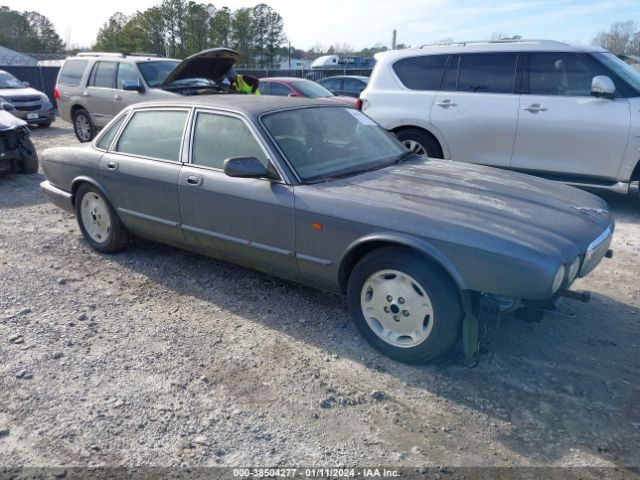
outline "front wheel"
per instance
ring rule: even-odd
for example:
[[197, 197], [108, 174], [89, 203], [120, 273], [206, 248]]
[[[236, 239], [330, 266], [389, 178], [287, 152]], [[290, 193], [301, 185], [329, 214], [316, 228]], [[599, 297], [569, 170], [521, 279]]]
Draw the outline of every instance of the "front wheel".
[[454, 283], [442, 269], [412, 252], [398, 248], [382, 248], [369, 253], [356, 264], [349, 278], [347, 289], [347, 298], [350, 312], [355, 325], [366, 340], [375, 348], [387, 356], [406, 363], [424, 363], [446, 353], [460, 337], [463, 315], [459, 292]]
[[29, 174], [33, 174], [38, 172], [39, 161], [36, 149], [30, 138], [23, 138], [23, 147], [25, 151], [24, 156], [19, 169], [20, 173]]
[[94, 186], [87, 184], [83, 184], [78, 189], [75, 199], [75, 211], [77, 220], [83, 236], [94, 249], [106, 253], [114, 253], [126, 248], [128, 241], [128, 234], [114, 210], [102, 192]]

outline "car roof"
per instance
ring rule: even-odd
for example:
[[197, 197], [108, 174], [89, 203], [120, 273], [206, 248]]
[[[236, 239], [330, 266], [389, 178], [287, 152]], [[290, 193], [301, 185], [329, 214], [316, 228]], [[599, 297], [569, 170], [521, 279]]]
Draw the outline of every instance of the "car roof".
[[295, 77], [267, 77], [263, 78], [260, 78], [260, 81], [282, 81], [287, 82], [300, 81], [304, 81], [308, 82], [311, 80]]
[[219, 109], [239, 113], [249, 117], [257, 117], [265, 113], [284, 109], [319, 106], [350, 108], [347, 104], [340, 104], [333, 101], [320, 98], [316, 99], [264, 95], [264, 96], [241, 94], [214, 94], [210, 95], [189, 96], [160, 102], [146, 102], [137, 104], [128, 108], [137, 109], [167, 107], [171, 108], [180, 107], [197, 107]]
[[324, 77], [324, 78], [320, 80], [323, 81], [329, 79], [355, 79], [368, 81], [371, 78], [363, 75], [336, 75], [334, 76]]
[[607, 51], [599, 47], [570, 45], [565, 43], [547, 40], [521, 40], [513, 41], [506, 40], [500, 41], [459, 42], [443, 43], [429, 45], [425, 45], [419, 48], [387, 51], [378, 53], [374, 55], [377, 61], [390, 61], [403, 58], [426, 55], [443, 54], [486, 53], [513, 52], [558, 52], [581, 53], [602, 52]]
[[81, 52], [75, 56], [66, 58], [66, 60], [88, 59], [117, 60], [128, 60], [132, 62], [163, 61], [179, 62], [182, 60], [164, 57], [153, 54], [133, 53], [125, 54], [127, 53], [109, 52]]

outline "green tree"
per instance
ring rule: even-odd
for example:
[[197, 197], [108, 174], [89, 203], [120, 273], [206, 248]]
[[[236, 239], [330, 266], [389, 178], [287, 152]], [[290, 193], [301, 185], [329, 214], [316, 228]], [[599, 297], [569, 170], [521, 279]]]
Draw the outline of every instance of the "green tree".
[[212, 14], [215, 13], [215, 7], [211, 4], [205, 5], [190, 0], [186, 7], [185, 24], [185, 28], [183, 41], [184, 45], [185, 55], [190, 55], [207, 48], [208, 44], [210, 19]]
[[30, 28], [30, 34], [34, 37], [36, 45], [36, 49], [31, 51], [38, 53], [61, 53], [64, 49], [64, 43], [57, 33], [51, 21], [46, 16], [34, 11], [24, 12], [23, 15], [29, 24]]
[[253, 57], [252, 53], [253, 41], [252, 37], [253, 33], [252, 14], [252, 9], [248, 8], [240, 8], [233, 13], [231, 21], [231, 35], [232, 47], [239, 51], [243, 58], [244, 62], [243, 61], [244, 66], [251, 67], [253, 66]]
[[214, 13], [210, 19], [209, 41], [212, 46], [230, 47], [231, 43], [232, 17], [232, 11], [227, 7], [223, 7]]
[[96, 43], [93, 48], [94, 51], [112, 51], [116, 52], [122, 50], [120, 43], [122, 31], [128, 22], [128, 18], [120, 12], [115, 12], [103, 26], [99, 29], [96, 40]]
[[284, 34], [284, 22], [280, 14], [279, 14], [268, 6], [266, 35], [265, 42], [265, 51], [268, 61], [267, 65], [270, 67], [274, 67], [274, 60], [278, 53], [278, 51], [286, 40], [286, 36]]

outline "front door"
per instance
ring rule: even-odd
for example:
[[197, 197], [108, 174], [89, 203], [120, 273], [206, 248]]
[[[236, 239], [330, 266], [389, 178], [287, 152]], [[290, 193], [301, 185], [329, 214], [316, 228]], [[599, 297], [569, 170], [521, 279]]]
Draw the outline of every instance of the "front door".
[[182, 139], [188, 111], [183, 109], [146, 109], [135, 112], [124, 128], [112, 150], [104, 155], [99, 162], [98, 177], [123, 223], [130, 231], [144, 237], [173, 244], [184, 243], [184, 237], [180, 228], [180, 212], [178, 202], [178, 178], [181, 166], [180, 162]]
[[591, 95], [591, 85], [593, 77], [599, 75], [608, 75], [606, 69], [587, 54], [547, 52], [529, 54], [529, 71], [525, 78], [525, 93], [521, 96], [518, 128], [512, 163], [513, 168], [526, 170], [564, 174], [568, 176], [586, 176], [615, 179], [623, 158], [629, 136], [631, 109], [626, 98], [597, 98]]
[[268, 155], [247, 122], [239, 116], [203, 111], [199, 111], [194, 121], [190, 164], [183, 167], [180, 173], [178, 185], [182, 227], [186, 239], [195, 249], [207, 254], [226, 259], [260, 270], [291, 276], [297, 272], [294, 229], [295, 215], [293, 189], [282, 182], [268, 179], [231, 178], [223, 172], [225, 159], [233, 157], [255, 157], [265, 164], [269, 164]]
[[517, 58], [516, 53], [498, 53], [494, 54], [468, 54], [457, 56], [451, 56], [441, 89], [435, 97], [431, 110], [430, 122], [441, 133], [448, 146], [451, 160], [497, 166], [506, 166], [510, 165], [516, 131], [519, 102], [519, 96], [514, 94]]

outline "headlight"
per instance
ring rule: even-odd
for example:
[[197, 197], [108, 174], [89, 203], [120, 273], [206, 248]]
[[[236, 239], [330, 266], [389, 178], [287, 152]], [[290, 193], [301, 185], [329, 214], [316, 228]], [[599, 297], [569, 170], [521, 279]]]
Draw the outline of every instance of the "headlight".
[[554, 294], [559, 290], [563, 283], [565, 276], [565, 269], [564, 265], [560, 265], [555, 276], [552, 287], [552, 293]]
[[568, 284], [571, 284], [576, 278], [578, 274], [580, 267], [581, 262], [581, 258], [578, 256], [571, 265], [568, 272], [567, 279], [568, 280]]

